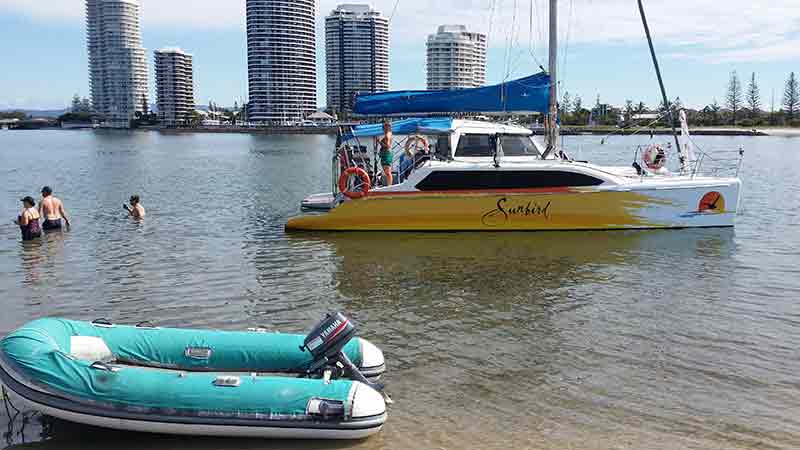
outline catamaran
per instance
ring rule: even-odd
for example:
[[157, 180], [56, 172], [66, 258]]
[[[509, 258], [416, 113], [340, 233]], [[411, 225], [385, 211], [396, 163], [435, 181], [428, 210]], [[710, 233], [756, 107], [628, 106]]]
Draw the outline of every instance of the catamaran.
[[[586, 230], [642, 229], [733, 226], [740, 198], [741, 183], [738, 174], [743, 152], [737, 149], [732, 157], [714, 157], [693, 146], [684, 118], [681, 140], [676, 133], [675, 144], [680, 167], [670, 172], [666, 166], [673, 147], [655, 144], [638, 147], [631, 167], [606, 166], [572, 159], [559, 143], [556, 67], [557, 33], [556, 0], [550, 0], [550, 62], [549, 71], [492, 86], [454, 91], [400, 91], [357, 96], [353, 111], [370, 116], [423, 116], [391, 122], [395, 140], [392, 170], [396, 184], [382, 183], [377, 140], [384, 132], [381, 124], [358, 125], [339, 132], [333, 160], [333, 191], [309, 196], [301, 203], [306, 214], [288, 219], [286, 230], [401, 231]], [[517, 125], [445, 117], [453, 115], [516, 112], [545, 114], [546, 142], [536, 141], [531, 130]], [[669, 104], [657, 69], [665, 104]]]

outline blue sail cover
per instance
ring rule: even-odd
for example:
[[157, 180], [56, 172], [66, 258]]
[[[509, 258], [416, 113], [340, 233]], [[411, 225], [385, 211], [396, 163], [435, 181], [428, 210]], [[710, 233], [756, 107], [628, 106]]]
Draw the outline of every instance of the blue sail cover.
[[354, 112], [359, 114], [370, 115], [445, 113], [472, 112], [476, 113], [505, 112], [548, 112], [549, 103], [550, 77], [546, 72], [541, 73], [496, 85], [470, 89], [439, 91], [405, 91], [387, 92], [356, 96]]
[[[412, 118], [392, 122], [392, 133], [396, 135], [429, 134], [439, 134], [451, 132], [453, 128], [453, 118]], [[374, 124], [367, 124], [355, 126], [348, 132], [343, 135], [343, 140], [364, 137], [375, 137], [384, 135], [382, 122]]]

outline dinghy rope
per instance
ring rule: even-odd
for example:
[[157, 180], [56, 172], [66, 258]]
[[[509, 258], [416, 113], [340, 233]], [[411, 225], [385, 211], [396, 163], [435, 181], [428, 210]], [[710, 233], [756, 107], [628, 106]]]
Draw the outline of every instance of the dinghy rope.
[[[39, 415], [39, 411], [23, 412], [13, 405], [4, 385], [0, 385], [0, 394], [2, 397], [5, 409], [8, 417], [7, 430], [4, 436], [8, 445], [11, 446], [14, 442], [14, 433], [15, 435], [14, 425], [18, 417], [22, 416], [22, 423], [18, 433], [21, 437], [24, 444], [25, 440], [25, 428], [30, 419]], [[11, 414], [12, 408], [15, 413]]]

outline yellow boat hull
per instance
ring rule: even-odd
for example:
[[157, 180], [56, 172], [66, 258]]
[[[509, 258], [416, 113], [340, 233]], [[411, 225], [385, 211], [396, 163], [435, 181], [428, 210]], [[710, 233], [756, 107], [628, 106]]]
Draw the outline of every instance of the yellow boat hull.
[[593, 188], [564, 189], [544, 191], [490, 192], [483, 191], [465, 192], [373, 192], [361, 199], [346, 201], [326, 213], [305, 215], [290, 218], [286, 226], [287, 230], [370, 231], [495, 231], [518, 230], [590, 230], [732, 226], [738, 200], [739, 182], [733, 184], [714, 186], [694, 186], [669, 189], [621, 190], [601, 190]]

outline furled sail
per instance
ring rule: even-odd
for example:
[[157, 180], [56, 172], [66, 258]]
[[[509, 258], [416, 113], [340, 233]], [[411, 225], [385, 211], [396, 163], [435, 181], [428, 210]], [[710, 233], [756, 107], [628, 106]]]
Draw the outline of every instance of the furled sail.
[[[689, 164], [697, 160], [693, 148], [694, 146], [689, 130], [688, 122], [685, 110], [681, 109], [679, 114], [681, 127], [680, 146], [680, 155], [684, 164]], [[684, 170], [685, 166], [680, 169]]]
[[505, 112], [548, 112], [550, 77], [546, 72], [541, 73], [491, 86], [470, 89], [431, 91], [401, 91], [377, 93], [357, 96], [354, 107], [354, 113], [368, 115], [457, 113], [464, 112], [482, 113]]

